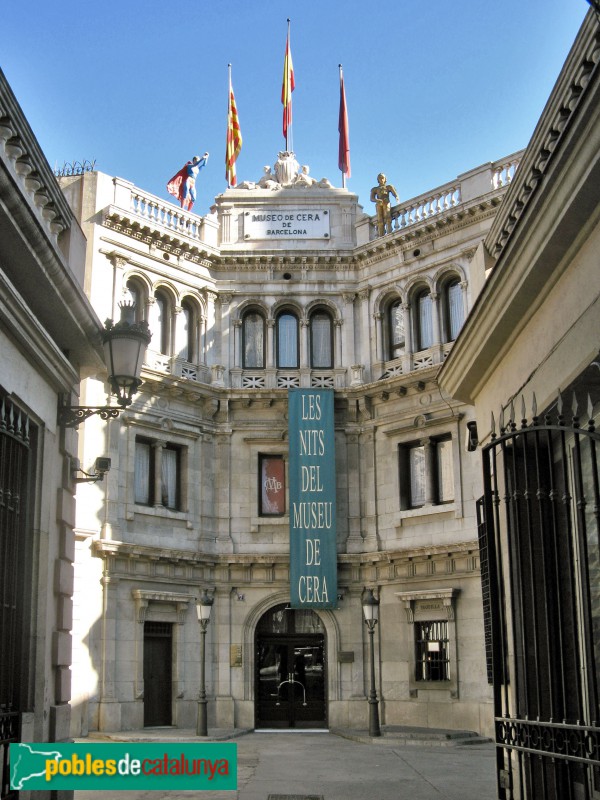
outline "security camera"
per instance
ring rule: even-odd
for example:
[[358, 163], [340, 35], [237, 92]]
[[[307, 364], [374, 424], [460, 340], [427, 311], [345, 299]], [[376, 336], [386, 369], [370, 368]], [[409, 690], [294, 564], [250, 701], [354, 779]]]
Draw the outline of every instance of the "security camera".
[[478, 436], [477, 426], [477, 422], [473, 420], [466, 423], [466, 439], [465, 446], [467, 451], [471, 452], [475, 451], [479, 443]]
[[111, 467], [111, 459], [107, 457], [98, 457], [95, 461], [94, 467], [94, 471], [100, 480], [102, 480], [105, 474], [109, 472]]

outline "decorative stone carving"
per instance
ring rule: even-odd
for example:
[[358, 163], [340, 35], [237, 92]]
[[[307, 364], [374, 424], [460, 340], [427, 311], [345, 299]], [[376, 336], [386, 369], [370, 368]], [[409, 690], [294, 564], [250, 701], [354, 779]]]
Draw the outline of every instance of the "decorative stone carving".
[[303, 165], [300, 172], [294, 180], [294, 186], [303, 186], [310, 187], [318, 182], [309, 175], [309, 168], [307, 165]]
[[298, 176], [299, 166], [294, 153], [290, 151], [281, 151], [278, 155], [278, 159], [275, 165], [275, 173], [278, 183], [282, 186], [290, 186]]
[[310, 170], [306, 164], [300, 167], [293, 152], [289, 151], [280, 151], [273, 170], [268, 164], [264, 168], [264, 173], [258, 182], [250, 181], [243, 181], [235, 188], [250, 190], [262, 189], [271, 191], [292, 186], [296, 188], [325, 188], [330, 189], [334, 188], [328, 178], [322, 178], [319, 182], [309, 174]]

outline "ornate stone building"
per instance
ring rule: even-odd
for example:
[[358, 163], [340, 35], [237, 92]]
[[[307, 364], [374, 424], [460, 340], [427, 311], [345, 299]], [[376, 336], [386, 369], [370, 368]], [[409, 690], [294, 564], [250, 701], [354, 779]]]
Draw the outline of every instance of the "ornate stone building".
[[599, 796], [600, 549], [599, 544], [600, 475], [598, 471], [600, 370], [600, 13], [589, 10], [542, 114], [500, 211], [473, 261], [472, 281], [483, 288], [439, 379], [444, 390], [457, 399], [474, 404], [480, 449], [472, 457], [483, 460], [484, 494], [480, 507], [481, 541], [490, 641], [490, 669], [493, 674], [498, 768], [498, 798], [561, 800], [566, 797], [591, 798]]
[[[491, 692], [486, 676], [475, 501], [481, 492], [478, 469], [462, 454], [469, 408], [448, 399], [436, 378], [472, 303], [469, 263], [494, 218], [520, 156], [476, 168], [452, 182], [393, 208], [392, 231], [381, 237], [351, 192], [314, 179], [287, 154], [281, 154], [275, 170], [218, 196], [209, 215], [199, 218], [124, 181], [97, 172], [60, 181], [88, 239], [86, 286], [99, 317], [113, 317], [123, 296], [132, 297], [154, 333], [143, 372], [144, 383], [132, 406], [116, 421], [87, 420], [81, 436], [83, 468], [101, 454], [112, 458], [112, 469], [102, 484], [78, 487], [74, 731], [134, 729], [159, 724], [194, 727], [199, 686], [199, 630], [193, 602], [206, 587], [215, 598], [206, 647], [210, 724], [222, 727], [364, 727], [366, 722], [367, 642], [360, 601], [365, 588], [374, 588], [381, 602], [376, 644], [377, 678], [383, 723], [491, 730]], [[286, 611], [289, 601], [288, 390], [299, 387], [334, 390], [338, 576], [336, 609]], [[90, 379], [85, 390], [88, 405], [102, 404], [107, 387]], [[283, 489], [273, 508], [266, 487], [276, 483]], [[283, 686], [291, 672], [301, 691]]]
[[58, 742], [70, 739], [71, 643], [75, 507], [71, 468], [77, 452], [77, 431], [65, 427], [58, 411], [63, 405], [76, 400], [81, 376], [104, 371], [99, 335], [101, 326], [84, 292], [85, 240], [25, 117], [4, 76], [0, 70], [0, 653], [0, 797], [9, 797], [8, 748], [12, 741]]

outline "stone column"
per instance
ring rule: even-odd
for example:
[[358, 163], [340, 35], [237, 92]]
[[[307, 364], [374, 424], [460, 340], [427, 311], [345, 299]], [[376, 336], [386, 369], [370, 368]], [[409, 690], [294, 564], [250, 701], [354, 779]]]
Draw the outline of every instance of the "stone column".
[[[124, 279], [124, 272], [129, 262], [124, 258], [113, 254], [110, 259], [114, 271], [113, 282], [114, 292], [112, 302], [112, 309], [111, 318], [116, 321], [120, 319], [120, 309], [117, 303], [122, 302], [125, 291], [129, 295]], [[141, 309], [142, 313], [146, 310]]]
[[[176, 358], [182, 358], [184, 350], [187, 350], [188, 340], [188, 335], [185, 329], [185, 323], [186, 319], [181, 306], [175, 306], [173, 310], [174, 324], [174, 335], [172, 353]], [[192, 361], [194, 355], [188, 352], [185, 361]]]
[[436, 292], [431, 292], [430, 295], [432, 303], [432, 323], [433, 345], [437, 345], [441, 343], [440, 324], [439, 301], [439, 294]]
[[348, 523], [349, 527], [346, 548], [347, 552], [359, 553], [363, 551], [363, 539], [361, 529], [361, 468], [359, 442], [359, 434], [352, 432], [346, 432], [346, 463], [348, 487]]
[[299, 320], [300, 328], [300, 369], [308, 369], [311, 365], [309, 355], [310, 351], [309, 346], [309, 319], [303, 318]]
[[236, 319], [233, 321], [234, 341], [234, 355], [233, 364], [235, 368], [239, 368], [241, 365], [241, 335], [242, 319]]
[[149, 347], [157, 353], [161, 353], [161, 332], [159, 318], [159, 311], [155, 296], [150, 296], [148, 299], [148, 322], [152, 338]]
[[208, 366], [220, 363], [217, 356], [217, 332], [216, 330], [217, 324], [216, 301], [218, 296], [215, 291], [205, 290], [206, 304], [206, 330], [205, 353], [205, 358]]
[[[370, 354], [370, 346], [371, 334], [370, 327], [369, 304], [370, 286], [361, 290], [357, 296], [361, 302], [361, 313], [360, 348], [359, 363], [365, 365], [370, 365], [373, 360]], [[368, 374], [366, 377], [367, 381], [372, 377]], [[367, 366], [366, 369], [370, 368]]]
[[355, 344], [354, 339], [355, 335], [354, 308], [355, 293], [343, 293], [344, 309], [344, 321], [345, 321], [342, 359], [336, 366], [340, 367], [345, 366], [350, 367], [355, 365]]
[[101, 626], [101, 662], [99, 710], [98, 726], [100, 731], [121, 731], [121, 705], [116, 696], [115, 687], [115, 681], [117, 673], [116, 652], [116, 621], [118, 613], [117, 597], [118, 579], [109, 575], [110, 556], [106, 556], [102, 581], [103, 604]]
[[401, 309], [402, 308], [404, 320], [405, 346], [404, 356], [402, 358], [402, 368], [403, 374], [410, 372], [412, 368], [413, 338], [411, 312], [410, 305], [407, 303], [402, 303]]
[[152, 446], [154, 450], [154, 503], [153, 501], [154, 508], [162, 508], [162, 452], [165, 445], [161, 442], [155, 442]]
[[[232, 598], [227, 567], [222, 567], [224, 581], [222, 588], [217, 588], [214, 595], [214, 604], [208, 631], [207, 652], [207, 666], [210, 665], [210, 673], [215, 676], [212, 681], [214, 698], [215, 725], [219, 728], [234, 729], [234, 703], [232, 695], [230, 657], [230, 653], [232, 618]], [[209, 706], [209, 720], [211, 715]]]
[[273, 369], [275, 365], [275, 351], [274, 334], [275, 320], [271, 318], [266, 320], [267, 336], [266, 359], [266, 369]]
[[334, 341], [334, 357], [333, 366], [338, 368], [342, 366], [342, 333], [343, 319], [336, 319], [333, 321]]
[[205, 364], [207, 363], [207, 317], [204, 315], [200, 315], [199, 320], [199, 326], [198, 363]]
[[218, 297], [221, 311], [220, 318], [220, 329], [219, 344], [217, 348], [218, 358], [218, 363], [223, 364], [227, 370], [233, 362], [233, 337], [230, 325], [230, 307], [232, 295], [227, 293], [220, 293]]
[[429, 506], [435, 504], [435, 442], [428, 437], [421, 440], [420, 443], [424, 449], [425, 475], [425, 490], [424, 505]]
[[467, 318], [468, 312], [468, 300], [467, 291], [468, 285], [467, 281], [463, 281], [459, 284], [462, 291], [463, 307], [463, 320]]
[[373, 313], [375, 337], [376, 357], [377, 362], [383, 362], [385, 358], [383, 347], [383, 314], [380, 312]]

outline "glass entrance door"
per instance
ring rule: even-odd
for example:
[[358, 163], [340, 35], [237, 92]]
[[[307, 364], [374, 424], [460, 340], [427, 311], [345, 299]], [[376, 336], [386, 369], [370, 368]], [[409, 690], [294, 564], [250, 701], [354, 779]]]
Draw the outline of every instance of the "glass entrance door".
[[257, 630], [256, 651], [256, 728], [302, 728], [327, 727], [325, 637], [320, 619], [313, 612], [295, 611], [282, 606], [272, 610], [260, 622]]
[[323, 635], [301, 639], [288, 639], [260, 638], [258, 645], [258, 700], [257, 727], [325, 727], [325, 696], [323, 646]]

